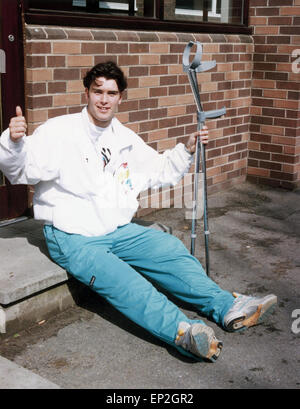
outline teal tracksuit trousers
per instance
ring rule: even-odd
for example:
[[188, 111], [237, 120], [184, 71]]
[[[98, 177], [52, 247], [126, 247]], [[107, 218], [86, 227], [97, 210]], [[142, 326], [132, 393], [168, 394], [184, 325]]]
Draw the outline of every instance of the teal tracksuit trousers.
[[51, 258], [78, 280], [91, 287], [95, 291], [102, 296], [118, 310], [130, 319], [160, 339], [172, 345], [185, 355], [191, 355], [175, 344], [175, 340], [179, 323], [183, 321], [190, 323], [203, 321], [199, 320], [191, 320], [171, 301], [148, 281], [147, 277], [178, 298], [192, 304], [203, 314], [222, 326], [224, 316], [233, 304], [234, 298], [231, 293], [223, 290], [207, 276], [199, 261], [191, 255], [181, 241], [175, 237], [164, 232], [138, 225], [133, 223], [129, 223], [106, 235], [97, 237], [88, 237], [76, 234], [69, 234], [61, 231], [49, 225], [44, 225], [44, 233]]

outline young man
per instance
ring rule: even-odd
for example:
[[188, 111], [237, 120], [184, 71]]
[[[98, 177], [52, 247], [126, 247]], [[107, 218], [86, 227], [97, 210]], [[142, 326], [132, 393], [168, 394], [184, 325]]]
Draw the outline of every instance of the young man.
[[196, 306], [201, 313], [212, 319], [227, 331], [240, 330], [259, 323], [278, 301], [275, 295], [258, 298], [235, 295], [223, 290], [207, 276], [198, 260], [189, 253], [180, 240], [171, 235], [135, 224], [131, 220], [138, 207], [137, 195], [147, 188], [177, 183], [190, 167], [197, 137], [201, 137], [203, 143], [207, 143], [207, 129], [191, 135], [186, 143], [160, 154], [147, 145], [135, 133], [124, 126], [114, 117], [127, 85], [123, 72], [112, 61], [94, 66], [86, 75], [84, 81], [87, 105], [81, 113], [66, 115], [51, 119], [42, 125], [29, 137], [25, 136], [27, 126], [20, 107], [16, 107], [16, 117], [12, 118], [9, 127], [0, 137], [0, 168], [12, 183], [35, 184], [34, 207], [35, 218], [45, 220], [44, 233], [51, 258], [76, 278], [90, 287], [126, 316], [162, 340], [172, 345], [182, 353], [200, 360], [205, 359], [215, 362], [221, 351], [223, 343], [216, 338], [212, 329], [199, 320], [191, 320], [173, 303], [153, 286], [145, 277], [149, 278], [177, 297]]

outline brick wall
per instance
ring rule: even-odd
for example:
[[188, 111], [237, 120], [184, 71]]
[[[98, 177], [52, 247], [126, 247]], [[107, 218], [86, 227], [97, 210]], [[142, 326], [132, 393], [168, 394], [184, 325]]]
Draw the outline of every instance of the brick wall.
[[[204, 110], [227, 107], [227, 117], [208, 121], [211, 139], [207, 149], [208, 189], [212, 192], [245, 180], [246, 175], [250, 117], [253, 44], [251, 37], [240, 35], [221, 35], [144, 32], [92, 29], [80, 29], [33, 26], [26, 26], [26, 78], [27, 116], [31, 133], [39, 124], [52, 117], [81, 110], [85, 103], [82, 78], [88, 68], [99, 62], [110, 59], [116, 61], [123, 69], [128, 77], [129, 87], [119, 108], [118, 118], [126, 125], [138, 133], [147, 143], [160, 152], [173, 147], [176, 143], [185, 141], [188, 135], [196, 130], [196, 109], [187, 76], [182, 69], [182, 54], [185, 46], [189, 40], [199, 40], [203, 45], [204, 55], [203, 59], [216, 59], [218, 63], [214, 70], [198, 75]], [[171, 201], [176, 195], [176, 191], [170, 190]], [[158, 198], [161, 204], [163, 193], [161, 191]]]
[[299, 86], [300, 74], [292, 71], [296, 68], [292, 63], [296, 57], [293, 52], [300, 56], [300, 0], [250, 0], [250, 23], [253, 27], [254, 51], [254, 65], [252, 91], [251, 126], [251, 133], [249, 145], [248, 180], [288, 188], [293, 188], [300, 185], [300, 151], [299, 112]]

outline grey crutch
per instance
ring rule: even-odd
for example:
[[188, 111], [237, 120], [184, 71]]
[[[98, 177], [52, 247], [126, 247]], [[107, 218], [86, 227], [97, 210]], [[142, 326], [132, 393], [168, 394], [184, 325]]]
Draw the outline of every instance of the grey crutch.
[[[186, 46], [183, 55], [183, 71], [187, 73], [196, 104], [197, 108], [197, 119], [198, 125], [197, 129], [201, 130], [205, 124], [205, 120], [209, 118], [217, 118], [226, 114], [226, 110], [225, 106], [221, 109], [204, 112], [201, 103], [196, 73], [208, 71], [216, 66], [216, 61], [201, 61], [202, 57], [202, 45], [198, 42], [194, 42], [190, 41]], [[198, 138], [196, 146], [195, 159], [193, 194], [192, 219], [191, 242], [191, 254], [194, 255], [195, 251], [195, 241], [197, 236], [196, 231], [197, 210], [198, 196], [198, 177], [200, 166], [200, 154], [201, 156], [201, 171], [203, 174], [203, 207], [204, 211], [203, 215], [204, 225], [205, 252], [206, 260], [206, 274], [210, 276], [209, 245], [209, 234], [207, 208], [207, 188], [206, 165], [205, 145], [200, 142], [200, 138]], [[197, 47], [195, 56], [192, 62], [190, 64], [190, 56], [191, 50], [194, 45]]]

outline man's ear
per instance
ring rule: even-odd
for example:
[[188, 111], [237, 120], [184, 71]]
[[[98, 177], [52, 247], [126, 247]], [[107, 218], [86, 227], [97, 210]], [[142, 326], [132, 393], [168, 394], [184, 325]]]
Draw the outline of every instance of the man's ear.
[[89, 89], [87, 88], [85, 88], [85, 94], [86, 102], [88, 102], [89, 98]]
[[120, 92], [120, 98], [118, 102], [118, 104], [121, 104], [123, 96], [123, 92]]

